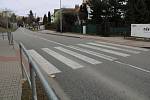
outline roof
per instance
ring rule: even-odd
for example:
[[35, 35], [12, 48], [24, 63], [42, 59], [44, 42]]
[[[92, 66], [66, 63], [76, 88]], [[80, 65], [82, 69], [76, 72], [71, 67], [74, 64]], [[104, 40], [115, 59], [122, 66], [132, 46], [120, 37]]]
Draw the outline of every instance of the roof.
[[[79, 7], [79, 6], [74, 7], [76, 8], [62, 8], [63, 13], [78, 13], [80, 8]], [[60, 11], [60, 9], [54, 9], [54, 14], [58, 11]]]

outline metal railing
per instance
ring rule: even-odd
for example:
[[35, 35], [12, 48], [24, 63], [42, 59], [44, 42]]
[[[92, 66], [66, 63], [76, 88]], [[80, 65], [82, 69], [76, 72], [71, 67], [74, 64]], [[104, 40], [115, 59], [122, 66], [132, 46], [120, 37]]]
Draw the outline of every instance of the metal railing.
[[5, 40], [5, 36], [9, 36], [7, 35], [9, 34], [2, 32], [1, 31], [0, 36], [2, 36], [2, 39]]
[[9, 45], [14, 45], [13, 33], [11, 32], [5, 32], [7, 33], [2, 32], [1, 34], [0, 32], [0, 36], [2, 36], [2, 38], [4, 41], [6, 36], [9, 42]]
[[4, 37], [8, 35], [4, 35], [6, 34], [2, 32], [1, 34], [0, 32], [0, 37], [1, 35], [3, 40], [6, 38]]
[[[32, 90], [32, 98], [33, 100], [37, 100], [37, 93], [36, 88], [36, 84], [35, 80], [36, 81], [35, 77], [36, 75], [39, 79], [46, 93], [49, 100], [58, 100], [58, 98], [55, 93], [52, 89], [50, 85], [44, 76], [42, 72], [39, 67], [40, 67], [32, 58], [25, 47], [22, 43], [19, 44], [20, 50], [20, 59], [21, 63], [22, 73], [23, 78], [25, 78], [25, 76], [26, 76], [29, 83], [30, 87]], [[26, 57], [28, 61], [27, 60], [29, 67], [29, 72], [27, 72], [27, 69], [23, 62], [23, 56], [27, 56]]]

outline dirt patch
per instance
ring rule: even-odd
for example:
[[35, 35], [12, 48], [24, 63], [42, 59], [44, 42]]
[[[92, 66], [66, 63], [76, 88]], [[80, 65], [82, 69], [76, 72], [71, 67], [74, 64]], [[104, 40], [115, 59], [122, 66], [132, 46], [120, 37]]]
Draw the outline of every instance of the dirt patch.
[[[32, 100], [32, 90], [31, 90], [29, 85], [28, 82], [29, 81], [24, 81], [22, 84], [22, 93], [21, 100]], [[37, 91], [37, 96], [38, 100], [48, 100], [48, 99], [45, 92], [44, 91], [44, 90], [39, 80], [37, 79], [36, 78], [36, 83], [37, 87], [36, 85]]]

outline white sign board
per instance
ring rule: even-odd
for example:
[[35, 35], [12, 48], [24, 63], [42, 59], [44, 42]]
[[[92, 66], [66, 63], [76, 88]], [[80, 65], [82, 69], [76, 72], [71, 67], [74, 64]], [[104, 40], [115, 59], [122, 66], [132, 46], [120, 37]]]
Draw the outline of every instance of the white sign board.
[[131, 36], [138, 37], [150, 38], [150, 24], [131, 24]]

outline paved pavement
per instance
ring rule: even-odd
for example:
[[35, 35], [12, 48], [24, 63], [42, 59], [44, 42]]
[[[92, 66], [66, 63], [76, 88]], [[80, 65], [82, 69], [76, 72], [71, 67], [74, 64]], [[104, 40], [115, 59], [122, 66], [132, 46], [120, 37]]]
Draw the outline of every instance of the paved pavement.
[[150, 100], [150, 69], [149, 64], [150, 66], [149, 58], [150, 60], [150, 50], [148, 49], [140, 48], [132, 46], [121, 45], [104, 41], [97, 41], [92, 39], [84, 38], [76, 38], [60, 36], [47, 34], [42, 34], [38, 32], [32, 32], [23, 28], [21, 28], [14, 32], [14, 37], [17, 42], [22, 42], [30, 53], [33, 58], [41, 67], [48, 75], [54, 74], [57, 77], [51, 79], [52, 83], [51, 83], [53, 88], [59, 97], [65, 94], [69, 100], [75, 100]]
[[53, 31], [47, 30], [43, 30], [38, 32], [48, 34], [57, 35], [70, 37], [81, 38], [94, 39], [92, 40], [103, 41], [108, 42], [121, 44], [126, 45], [140, 47], [150, 47], [150, 41], [145, 41], [144, 39], [140, 38], [129, 37], [124, 39], [124, 37], [103, 37], [97, 36], [85, 35], [77, 34], [73, 33], [75, 34], [71, 33], [61, 33]]
[[0, 100], [21, 100], [21, 73], [18, 55], [17, 48], [13, 48], [13, 46], [8, 45], [8, 40], [4, 40], [0, 39]]

